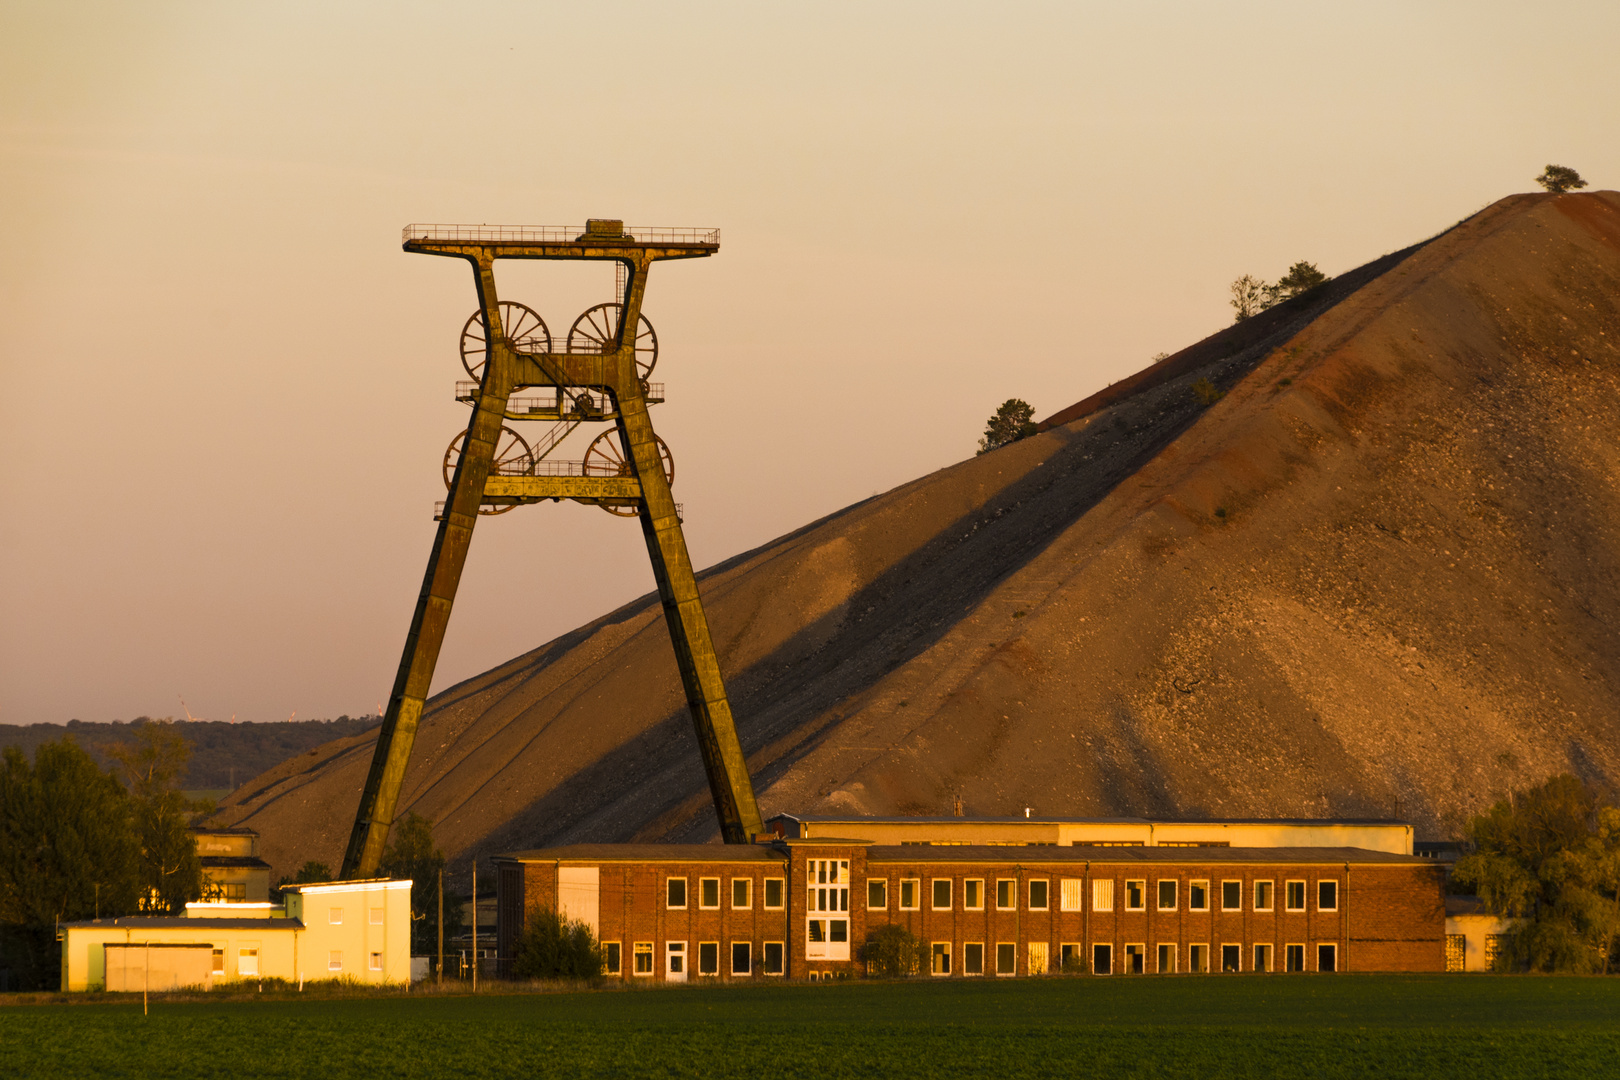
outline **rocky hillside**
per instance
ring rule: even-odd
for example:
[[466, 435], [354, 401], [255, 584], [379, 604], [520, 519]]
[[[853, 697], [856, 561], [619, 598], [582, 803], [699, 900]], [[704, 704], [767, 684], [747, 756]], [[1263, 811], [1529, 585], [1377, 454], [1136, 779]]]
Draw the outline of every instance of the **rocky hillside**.
[[[1612, 787], [1620, 764], [1620, 194], [1508, 197], [1421, 246], [1395, 254], [1187, 349], [1138, 378], [1056, 415], [1042, 433], [869, 499], [704, 573], [705, 597], [764, 812], [942, 813], [959, 794], [969, 814], [1298, 815], [1408, 816], [1431, 838], [1502, 790], [1568, 768]], [[401, 805], [434, 819], [439, 842], [455, 856], [579, 840], [705, 839], [717, 834], [663, 622], [650, 595], [434, 698], [424, 719]], [[268, 856], [280, 866], [340, 858], [375, 737], [365, 734], [298, 757], [237, 790], [225, 816], [264, 831]], [[1190, 389], [1202, 377], [1228, 392], [1206, 407]]]

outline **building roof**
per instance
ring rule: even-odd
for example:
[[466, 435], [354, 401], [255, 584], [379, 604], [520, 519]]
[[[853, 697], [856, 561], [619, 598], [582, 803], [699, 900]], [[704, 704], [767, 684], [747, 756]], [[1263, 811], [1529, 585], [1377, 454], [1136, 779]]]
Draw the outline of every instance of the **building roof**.
[[204, 868], [227, 868], [270, 869], [270, 865], [264, 860], [255, 856], [211, 856], [205, 855], [198, 858]]
[[284, 885], [279, 888], [282, 893], [316, 893], [360, 887], [364, 892], [380, 888], [409, 888], [412, 884], [411, 879], [380, 878], [338, 880], [325, 882], [310, 882]]
[[[506, 853], [495, 856], [498, 861], [537, 862], [729, 862], [735, 863], [778, 862], [784, 858], [784, 852], [778, 847], [756, 844], [581, 844], [552, 848], [546, 848]], [[864, 846], [865, 841], [850, 841]]]
[[61, 923], [62, 928], [173, 929], [195, 929], [202, 931], [237, 929], [303, 929], [304, 923], [298, 918], [215, 918], [172, 916], [132, 916], [126, 917]]
[[244, 827], [212, 827], [194, 826], [189, 828], [190, 832], [200, 835], [238, 835], [256, 837], [260, 835], [257, 830]]
[[1354, 847], [1112, 847], [1039, 845], [1014, 847], [982, 845], [880, 845], [867, 848], [867, 863], [998, 863], [1012, 865], [1085, 863], [1107, 865], [1155, 863], [1230, 864], [1288, 863], [1311, 864], [1402, 864], [1434, 866], [1433, 860]]
[[1019, 824], [1111, 825], [1120, 824], [1143, 825], [1264, 825], [1331, 826], [1373, 826], [1406, 827], [1411, 823], [1400, 819], [1358, 818], [1207, 818], [1193, 817], [1171, 818], [1111, 817], [960, 817], [950, 816], [928, 817], [882, 817], [855, 815], [810, 815], [779, 813], [768, 818], [767, 822], [785, 819], [808, 823], [839, 824], [867, 822], [888, 825], [971, 825], [975, 824], [996, 825]]

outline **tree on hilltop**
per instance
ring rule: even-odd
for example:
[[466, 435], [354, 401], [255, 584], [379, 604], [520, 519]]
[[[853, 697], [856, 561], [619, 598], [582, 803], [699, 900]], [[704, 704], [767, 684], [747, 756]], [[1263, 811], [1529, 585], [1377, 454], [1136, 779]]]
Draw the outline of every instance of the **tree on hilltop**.
[[1003, 403], [987, 422], [986, 430], [980, 440], [978, 453], [982, 454], [1027, 437], [1036, 433], [1037, 427], [1033, 420], [1033, 408], [1024, 400], [1013, 398]]
[[1304, 261], [1295, 263], [1283, 277], [1279, 279], [1274, 287], [1279, 302], [1293, 298], [1313, 289], [1329, 280], [1314, 264]]
[[1587, 183], [1575, 169], [1560, 165], [1548, 164], [1543, 173], [1536, 177], [1536, 182], [1549, 192], [1555, 194], [1562, 194], [1570, 191], [1587, 187]]

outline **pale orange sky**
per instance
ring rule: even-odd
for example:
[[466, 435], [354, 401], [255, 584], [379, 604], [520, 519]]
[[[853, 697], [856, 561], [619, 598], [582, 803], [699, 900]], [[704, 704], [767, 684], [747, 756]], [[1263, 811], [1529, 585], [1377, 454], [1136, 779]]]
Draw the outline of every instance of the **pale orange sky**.
[[[1016, 394], [1047, 414], [1230, 322], [1225, 285], [1245, 271], [1271, 279], [1302, 258], [1333, 274], [1430, 235], [1530, 181], [1548, 161], [1574, 165], [1597, 187], [1619, 186], [1617, 3], [749, 4], [77, 4], [0, 2], [0, 237], [0, 724], [181, 714], [271, 721], [372, 711], [389, 689], [433, 532], [442, 450], [467, 415], [452, 399], [459, 329], [475, 302], [462, 264], [401, 253], [398, 230], [411, 221], [564, 224], [595, 216], [724, 230], [718, 257], [656, 268], [647, 294], [669, 396], [653, 420], [673, 448], [693, 559], [702, 567], [970, 453], [994, 405]], [[589, 507], [546, 504], [481, 521], [434, 686], [439, 689], [526, 650], [654, 587], [637, 526]], [[555, 332], [606, 292], [601, 276], [505, 264], [502, 293], [538, 308]]]

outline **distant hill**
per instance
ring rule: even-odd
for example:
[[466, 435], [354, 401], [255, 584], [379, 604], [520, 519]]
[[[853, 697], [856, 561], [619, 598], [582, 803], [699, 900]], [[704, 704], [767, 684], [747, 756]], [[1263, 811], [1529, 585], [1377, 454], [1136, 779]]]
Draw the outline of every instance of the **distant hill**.
[[[1050, 418], [1040, 433], [870, 498], [703, 572], [698, 580], [763, 812], [948, 815], [960, 798], [967, 815], [1180, 816], [1408, 816], [1423, 839], [1442, 838], [1500, 794], [1568, 769], [1606, 790], [1620, 785], [1620, 193], [1511, 196], [1450, 229], [1219, 333]], [[712, 840], [716, 821], [658, 598], [654, 593], [434, 696], [424, 713], [397, 811], [423, 814], [460, 872], [470, 855], [587, 841]], [[238, 787], [220, 817], [262, 831], [266, 858], [280, 868], [340, 859], [376, 741], [370, 732], [306, 753]], [[1019, 358], [1003, 357], [995, 377], [1014, 390]], [[1202, 378], [1226, 393], [1218, 401], [1192, 388]]]
[[[194, 790], [228, 790], [312, 748], [371, 730], [381, 722], [377, 716], [352, 718], [345, 715], [335, 719], [264, 723], [209, 721], [172, 721], [173, 728], [193, 744], [192, 759], [182, 786]], [[70, 735], [105, 768], [110, 761], [105, 748], [132, 741], [139, 726], [153, 721], [145, 716], [129, 722], [100, 723], [71, 720], [66, 724], [0, 725], [0, 747], [18, 746], [31, 758], [35, 746]]]

